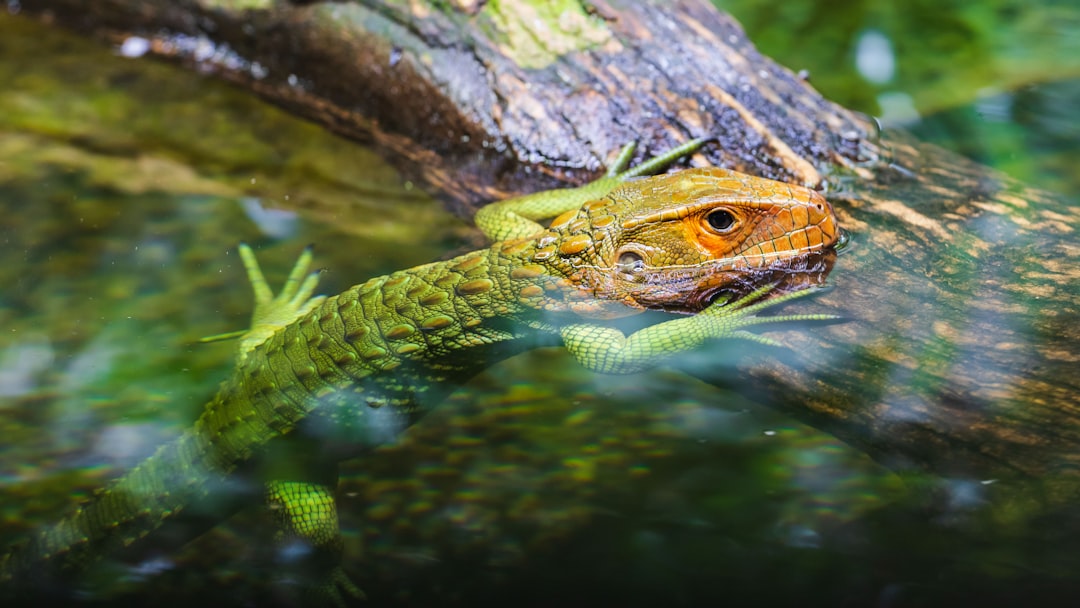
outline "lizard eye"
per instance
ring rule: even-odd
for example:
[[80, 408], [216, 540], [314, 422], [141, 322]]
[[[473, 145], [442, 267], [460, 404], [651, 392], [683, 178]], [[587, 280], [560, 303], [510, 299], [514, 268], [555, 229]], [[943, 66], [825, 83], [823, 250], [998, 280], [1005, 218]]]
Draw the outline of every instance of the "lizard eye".
[[706, 216], [706, 220], [711, 228], [716, 231], [722, 233], [730, 230], [735, 223], [735, 218], [731, 212], [723, 209], [719, 209], [712, 212]]

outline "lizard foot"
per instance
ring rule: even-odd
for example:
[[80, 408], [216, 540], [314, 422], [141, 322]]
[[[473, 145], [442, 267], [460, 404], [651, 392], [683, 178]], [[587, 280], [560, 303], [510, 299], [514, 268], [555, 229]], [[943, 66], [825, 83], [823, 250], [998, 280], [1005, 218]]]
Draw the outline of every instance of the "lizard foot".
[[241, 338], [240, 349], [241, 357], [271, 336], [278, 330], [306, 314], [325, 301], [326, 296], [312, 296], [318, 282], [318, 272], [308, 272], [312, 259], [312, 247], [306, 247], [295, 264], [279, 294], [275, 297], [260, 268], [253, 252], [247, 244], [243, 243], [237, 248], [254, 291], [255, 301], [251, 327]]
[[350, 605], [357, 605], [357, 602], [367, 600], [366, 594], [351, 580], [342, 567], [336, 566], [317, 574], [309, 571], [303, 574], [287, 576], [277, 582], [277, 589], [280, 593], [279, 597], [285, 606], [299, 606], [315, 608], [346, 608]]
[[329, 571], [321, 582], [311, 585], [307, 590], [306, 595], [312, 600], [312, 604], [319, 605], [331, 605], [341, 608], [346, 608], [346, 601], [345, 594], [359, 600], [366, 600], [366, 595], [358, 586], [354, 584], [342, 568], [338, 566]]
[[783, 347], [783, 344], [771, 338], [746, 331], [745, 328], [753, 326], [789, 322], [820, 321], [831, 321], [841, 318], [830, 314], [798, 314], [767, 316], [756, 316], [757, 312], [815, 293], [820, 290], [812, 288], [784, 293], [771, 297], [766, 297], [776, 288], [778, 284], [768, 284], [732, 301], [715, 302], [698, 314], [708, 316], [713, 326], [711, 338], [736, 338], [748, 340], [771, 346]]
[[295, 264], [279, 294], [275, 296], [263, 274], [252, 250], [248, 245], [243, 243], [237, 248], [254, 292], [255, 302], [250, 329], [201, 338], [202, 343], [240, 337], [239, 356], [241, 360], [253, 349], [279, 330], [317, 307], [325, 300], [326, 296], [312, 296], [317, 286], [319, 271], [308, 272], [312, 259], [311, 247], [306, 247]]

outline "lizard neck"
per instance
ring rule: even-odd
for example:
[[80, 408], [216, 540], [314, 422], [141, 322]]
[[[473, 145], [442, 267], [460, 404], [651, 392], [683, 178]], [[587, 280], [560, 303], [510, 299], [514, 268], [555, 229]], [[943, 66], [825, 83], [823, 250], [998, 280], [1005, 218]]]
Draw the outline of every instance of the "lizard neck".
[[611, 288], [599, 260], [611, 248], [607, 233], [591, 234], [569, 231], [563, 226], [553, 227], [538, 234], [524, 239], [496, 243], [489, 250], [494, 276], [503, 277], [505, 288], [501, 296], [517, 303], [523, 310], [556, 313], [571, 313], [579, 317], [598, 319], [623, 317], [640, 313], [645, 309], [628, 295], [624, 295]]

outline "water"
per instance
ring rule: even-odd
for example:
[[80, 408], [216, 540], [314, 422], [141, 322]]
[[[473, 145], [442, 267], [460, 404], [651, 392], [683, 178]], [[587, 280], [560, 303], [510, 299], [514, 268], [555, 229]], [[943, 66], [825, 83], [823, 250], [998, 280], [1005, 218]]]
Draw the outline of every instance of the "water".
[[[984, 487], [967, 481], [904, 482], [856, 450], [756, 404], [668, 369], [619, 379], [588, 374], [560, 351], [544, 350], [507, 362], [474, 381], [393, 445], [344, 465], [340, 495], [347, 569], [377, 603], [410, 604], [508, 602], [545, 606], [571, 596], [601, 604], [716, 603], [943, 605], [979, 589], [990, 599], [1044, 598], [1069, 591], [1074, 564], [1006, 511], [987, 507]], [[144, 60], [128, 60], [94, 44], [8, 17], [0, 17], [0, 145], [0, 285], [0, 475], [4, 542], [67, 511], [72, 503], [188, 425], [232, 365], [230, 344], [197, 344], [197, 338], [245, 326], [251, 298], [234, 250], [238, 241], [252, 242], [275, 286], [305, 243], [314, 243], [324, 291], [331, 294], [373, 275], [430, 261], [476, 245], [475, 232], [411, 189], [371, 155], [213, 81]], [[236, 604], [269, 598], [277, 548], [265, 537], [258, 513], [245, 513], [182, 549], [154, 551], [133, 562], [105, 562], [82, 583], [94, 600], [182, 605], [207, 600]], [[1073, 87], [1067, 80], [1017, 89], [1011, 80], [993, 95], [1010, 97], [1002, 123], [1014, 134], [993, 153], [977, 147], [984, 160], [1031, 158], [1049, 186], [1076, 193], [1065, 133]], [[932, 124], [955, 124], [948, 114], [922, 115], [947, 104], [909, 93], [920, 118], [913, 126], [958, 148], [965, 144]], [[1017, 108], [1042, 108], [1030, 122], [1017, 119]], [[849, 45], [871, 44], [855, 32]], [[1046, 146], [1009, 144], [1050, 139]]]

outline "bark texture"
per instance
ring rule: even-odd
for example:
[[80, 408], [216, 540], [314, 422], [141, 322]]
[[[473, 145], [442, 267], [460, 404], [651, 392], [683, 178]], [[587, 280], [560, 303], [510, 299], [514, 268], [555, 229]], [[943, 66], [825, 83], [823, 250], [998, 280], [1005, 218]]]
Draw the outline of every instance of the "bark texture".
[[[851, 321], [782, 335], [800, 355], [754, 362], [745, 369], [762, 401], [827, 430], [897, 469], [917, 468], [951, 476], [1052, 479], [1056, 501], [1073, 497], [1080, 468], [1080, 348], [1080, 245], [1080, 210], [953, 155], [891, 133], [879, 139], [870, 122], [823, 99], [803, 79], [758, 54], [735, 22], [703, 0], [636, 2], [624, 0], [581, 2], [292, 2], [205, 0], [23, 0], [23, 11], [120, 43], [134, 35], [149, 39], [151, 52], [218, 75], [346, 136], [374, 144], [405, 174], [464, 214], [482, 202], [547, 187], [584, 182], [624, 143], [637, 140], [644, 155], [702, 135], [717, 139], [692, 162], [717, 164], [744, 172], [826, 188], [855, 244], [833, 271], [834, 290], [815, 305]], [[706, 381], [729, 382], [713, 370], [694, 369]]]

